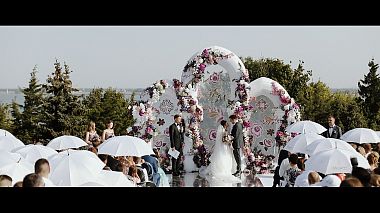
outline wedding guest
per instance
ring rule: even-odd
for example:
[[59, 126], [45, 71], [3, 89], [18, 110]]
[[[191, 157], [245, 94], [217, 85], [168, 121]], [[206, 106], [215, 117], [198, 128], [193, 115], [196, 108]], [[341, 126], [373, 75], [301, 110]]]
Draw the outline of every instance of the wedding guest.
[[370, 184], [374, 187], [380, 187], [380, 175], [374, 174], [373, 175], [372, 173], [371, 178]]
[[44, 187], [45, 185], [45, 184], [42, 177], [40, 175], [33, 173], [26, 175], [23, 180], [23, 187]]
[[366, 143], [362, 145], [364, 146], [363, 147], [365, 151], [365, 154], [364, 156], [366, 159], [371, 152], [372, 150], [372, 148], [371, 144], [367, 143]]
[[111, 171], [111, 169], [108, 165], [107, 167], [108, 157], [108, 155], [103, 154], [99, 154], [98, 156], [100, 159], [105, 165], [106, 166], [102, 169], [105, 170]]
[[329, 115], [328, 118], [328, 127], [326, 131], [322, 133], [323, 136], [327, 138], [333, 138], [340, 139], [340, 138], [342, 135], [342, 131], [340, 127], [336, 125], [335, 124], [335, 117], [333, 115]]
[[351, 178], [348, 178], [341, 182], [340, 187], [363, 187], [363, 185], [358, 178], [354, 177], [349, 177]]
[[314, 184], [319, 183], [321, 179], [320, 175], [316, 172], [313, 171], [309, 173], [308, 176], [308, 182], [309, 186], [314, 186]]
[[23, 187], [23, 182], [21, 181], [16, 182], [13, 186], [14, 187]]
[[159, 167], [157, 158], [154, 157], [150, 155], [144, 155], [146, 156], [142, 156], [142, 159], [146, 162], [150, 163], [153, 169], [153, 183], [157, 186], [159, 185], [160, 181], [160, 174], [158, 173], [158, 169]]
[[134, 183], [137, 184], [142, 182], [139, 175], [138, 174], [138, 170], [136, 165], [135, 165], [131, 167], [130, 166], [129, 174], [133, 179]]
[[358, 146], [357, 150], [359, 153], [360, 154], [364, 157], [365, 157], [366, 153], [364, 148], [362, 146]]
[[371, 174], [370, 173], [368, 170], [360, 167], [355, 167], [357, 168], [353, 168], [352, 172], [352, 176], [358, 178], [365, 187], [370, 187]]
[[45, 184], [45, 186], [55, 186], [49, 178], [50, 170], [50, 166], [48, 160], [42, 158], [38, 160], [37, 160], [35, 164], [35, 174], [37, 174], [41, 176]]
[[285, 171], [284, 178], [286, 182], [286, 187], [293, 187], [295, 183], [295, 180], [300, 173], [301, 171], [297, 166], [298, 157], [297, 154], [292, 154], [289, 156], [289, 160], [290, 168]]
[[97, 155], [97, 151], [98, 152], [97, 148], [96, 148], [92, 146], [88, 148], [88, 151], [92, 152]]
[[370, 166], [370, 170], [371, 172], [378, 167], [378, 160], [379, 160], [377, 156], [373, 153], [369, 153], [368, 157], [367, 158], [368, 162]]
[[377, 168], [373, 170], [373, 174], [377, 174], [380, 175], [380, 167], [377, 167]]
[[281, 177], [279, 173], [280, 169], [280, 165], [281, 166], [283, 161], [289, 157], [289, 152], [286, 150], [282, 149], [279, 154], [277, 166], [276, 165], [273, 181], [273, 185], [272, 187], [280, 186], [280, 181], [283, 180], [282, 174]]
[[114, 131], [114, 124], [112, 120], [109, 120], [106, 125], [107, 127], [108, 128], [104, 130], [102, 136], [102, 140], [103, 142], [108, 139], [115, 136]]
[[141, 180], [141, 182], [145, 182], [149, 180], [148, 179], [149, 177], [146, 169], [142, 167], [142, 165], [144, 162], [141, 157], [134, 156], [133, 159], [133, 160], [138, 171], [138, 174]]
[[90, 146], [98, 147], [100, 145], [101, 141], [101, 139], [97, 133], [95, 125], [95, 122], [91, 121], [88, 126], [88, 129], [87, 129], [85, 142]]
[[0, 187], [12, 187], [12, 178], [10, 176], [6, 175], [0, 175]]

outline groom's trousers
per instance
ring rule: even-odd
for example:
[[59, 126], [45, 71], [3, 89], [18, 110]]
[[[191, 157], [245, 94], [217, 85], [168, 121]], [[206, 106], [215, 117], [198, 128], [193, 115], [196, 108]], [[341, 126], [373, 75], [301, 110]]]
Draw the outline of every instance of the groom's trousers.
[[237, 172], [241, 172], [241, 161], [240, 152], [240, 148], [234, 148], [233, 152], [235, 160], [237, 164]]

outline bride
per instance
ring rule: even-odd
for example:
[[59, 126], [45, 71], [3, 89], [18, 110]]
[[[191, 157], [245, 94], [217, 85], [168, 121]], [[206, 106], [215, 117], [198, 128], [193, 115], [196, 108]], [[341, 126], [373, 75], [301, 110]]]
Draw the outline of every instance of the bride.
[[233, 171], [232, 169], [236, 167], [236, 163], [233, 154], [233, 150], [231, 145], [223, 142], [223, 137], [228, 136], [228, 130], [227, 132], [228, 124], [226, 120], [222, 120], [218, 128], [217, 133], [216, 141], [215, 143], [213, 152], [210, 158], [210, 162], [211, 162], [204, 172], [207, 177], [211, 182], [213, 186], [212, 182], [219, 186], [221, 185], [241, 182], [240, 179], [232, 175]]

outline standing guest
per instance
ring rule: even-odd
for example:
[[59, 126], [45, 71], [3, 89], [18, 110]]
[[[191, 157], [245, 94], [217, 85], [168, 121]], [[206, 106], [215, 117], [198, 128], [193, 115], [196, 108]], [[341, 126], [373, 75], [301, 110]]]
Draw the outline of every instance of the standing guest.
[[99, 135], [98, 135], [96, 131], [95, 122], [91, 121], [88, 126], [88, 129], [87, 129], [85, 142], [91, 147], [91, 146], [98, 147], [101, 143], [101, 139]]
[[104, 130], [102, 136], [102, 140], [103, 142], [108, 139], [115, 136], [114, 129], [114, 124], [112, 120], [109, 120], [106, 125], [107, 127], [108, 128]]
[[26, 175], [23, 180], [23, 187], [44, 187], [45, 185], [45, 184], [42, 177], [40, 175], [33, 173]]
[[48, 160], [42, 158], [38, 160], [37, 160], [35, 164], [35, 174], [37, 174], [42, 177], [43, 180], [45, 184], [45, 186], [54, 186], [54, 185], [50, 179], [49, 181], [50, 167]]
[[12, 178], [10, 176], [6, 175], [0, 175], [0, 187], [12, 187]]
[[288, 158], [290, 153], [286, 150], [282, 149], [279, 154], [277, 166], [275, 169], [273, 184], [272, 188], [273, 187], [280, 186], [280, 181], [283, 180], [283, 177], [279, 175], [280, 167], [281, 166], [283, 161]]
[[182, 122], [182, 118], [181, 115], [177, 114], [174, 117], [174, 122], [173, 124], [169, 126], [169, 134], [170, 138], [171, 148], [173, 151], [176, 150], [180, 152], [180, 153], [177, 159], [176, 160], [173, 156], [172, 159], [172, 171], [173, 177], [177, 177], [180, 176], [180, 163], [183, 153], [182, 154], [183, 143], [184, 139], [182, 137], [183, 135], [181, 131], [182, 127], [181, 126]]
[[293, 187], [295, 183], [295, 181], [298, 175], [300, 174], [301, 170], [298, 168], [297, 163], [298, 159], [298, 155], [296, 154], [291, 154], [289, 157], [290, 168], [285, 171], [284, 180], [285, 178], [286, 183], [286, 187]]
[[329, 115], [328, 118], [328, 126], [327, 131], [325, 131], [322, 135], [327, 138], [333, 138], [340, 139], [340, 138], [342, 135], [342, 131], [340, 127], [336, 125], [335, 124], [335, 117], [333, 115]]

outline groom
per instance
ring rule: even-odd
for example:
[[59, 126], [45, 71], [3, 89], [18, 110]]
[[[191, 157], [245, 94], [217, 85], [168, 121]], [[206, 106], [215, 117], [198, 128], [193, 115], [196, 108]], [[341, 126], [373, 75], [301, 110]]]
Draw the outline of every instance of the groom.
[[176, 150], [180, 152], [180, 154], [176, 160], [173, 156], [172, 159], [172, 172], [173, 176], [180, 176], [180, 170], [179, 170], [181, 159], [180, 161], [182, 154], [182, 146], [184, 142], [184, 129], [181, 115], [175, 115], [174, 118], [174, 122], [169, 128], [169, 132], [171, 147], [171, 149]]
[[233, 136], [233, 140], [232, 145], [234, 150], [233, 151], [234, 157], [237, 164], [237, 171], [232, 175], [240, 175], [241, 173], [241, 165], [240, 148], [242, 148], [244, 144], [243, 135], [243, 128], [242, 124], [238, 122], [238, 119], [236, 115], [231, 115], [229, 118], [233, 126], [232, 128], [231, 135]]

